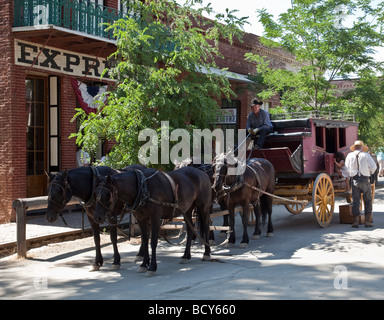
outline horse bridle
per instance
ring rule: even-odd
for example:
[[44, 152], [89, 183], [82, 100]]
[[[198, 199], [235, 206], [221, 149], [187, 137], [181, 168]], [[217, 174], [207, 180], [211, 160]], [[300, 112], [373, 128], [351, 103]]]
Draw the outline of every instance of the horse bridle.
[[[51, 182], [50, 183], [48, 189], [48, 201], [52, 202], [60, 207], [60, 209], [58, 209], [59, 215], [61, 214], [65, 206], [68, 201], [68, 199], [71, 199], [72, 195], [71, 188], [67, 180], [61, 177], [63, 179], [64, 185], [64, 186], [55, 179]], [[57, 201], [52, 198], [51, 194], [52, 186], [55, 185], [59, 187], [62, 191], [63, 199], [61, 203]], [[71, 195], [67, 197], [67, 191], [69, 191]]]
[[[109, 222], [112, 218], [112, 216], [111, 212], [113, 212], [113, 207], [114, 209], [115, 203], [114, 198], [116, 197], [117, 199], [117, 192], [116, 188], [112, 185], [111, 186], [112, 190], [111, 190], [105, 186], [104, 187], [105, 183], [101, 183], [96, 189], [95, 191], [96, 199], [96, 203], [99, 203], [106, 211], [106, 216]], [[110, 195], [110, 205], [107, 207], [101, 200], [101, 196], [102, 190], [106, 190]]]
[[[116, 187], [112, 184], [108, 184], [112, 189], [107, 188], [104, 183], [100, 184], [97, 188], [95, 192], [96, 196], [96, 200], [106, 211], [106, 216], [110, 224], [113, 218], [112, 213], [115, 205], [118, 200], [122, 201], [124, 204], [124, 212], [133, 212], [139, 207], [145, 205], [145, 201], [149, 198], [148, 186], [147, 185], [146, 180], [152, 178], [158, 171], [155, 172], [155, 174], [148, 178], [145, 177], [141, 170], [135, 169], [134, 171], [136, 175], [138, 183], [138, 191], [136, 195], [135, 200], [132, 206], [130, 206], [123, 200], [119, 199]], [[107, 191], [110, 195], [110, 205], [107, 207], [101, 200], [101, 193], [103, 189]], [[121, 221], [124, 215], [122, 213], [120, 220]]]
[[[236, 177], [234, 181], [230, 186], [227, 185], [226, 180], [228, 176], [228, 175], [226, 172], [225, 174], [218, 172], [220, 173], [215, 172], [214, 175], [215, 176], [214, 183], [211, 188], [215, 188], [217, 181], [219, 177], [223, 178], [224, 181], [223, 181], [221, 190], [218, 191], [222, 192], [227, 193], [235, 191], [235, 190], [231, 190], [235, 185], [240, 183], [243, 179], [241, 177], [244, 175], [237, 175], [237, 179]], [[239, 163], [234, 164], [230, 164], [225, 161], [224, 165], [228, 168], [235, 168], [238, 164]], [[224, 167], [221, 167], [220, 170], [221, 172], [221, 169]], [[240, 181], [237, 180], [242, 180]], [[238, 188], [235, 189], [237, 190]]]
[[[62, 185], [54, 179], [49, 185], [48, 190], [48, 201], [50, 201], [59, 207], [58, 211], [57, 209], [58, 215], [66, 226], [69, 227], [63, 215], [63, 210], [65, 207], [67, 203], [72, 197], [72, 193], [71, 188], [67, 180], [68, 179], [64, 179], [61, 175], [61, 179], [62, 179], [64, 183], [64, 186]], [[61, 203], [60, 203], [52, 198], [51, 194], [52, 186], [55, 185], [59, 187], [62, 191], [63, 199]], [[69, 196], [67, 195], [67, 191], [69, 191]]]

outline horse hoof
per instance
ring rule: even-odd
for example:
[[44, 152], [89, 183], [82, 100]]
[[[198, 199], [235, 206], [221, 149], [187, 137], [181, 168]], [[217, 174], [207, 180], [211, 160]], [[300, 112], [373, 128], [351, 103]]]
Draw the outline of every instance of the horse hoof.
[[224, 246], [226, 248], [233, 248], [234, 247], [234, 243], [227, 242]]
[[215, 240], [209, 240], [209, 245], [216, 245], [216, 244]]
[[211, 256], [207, 255], [203, 255], [202, 261], [210, 261], [211, 260]]
[[186, 259], [182, 258], [179, 262], [179, 264], [188, 264], [189, 263], [189, 259]]
[[139, 267], [137, 271], [137, 273], [144, 273], [148, 271], [148, 269], [144, 267]]
[[267, 237], [273, 237], [274, 235], [272, 232], [271, 233], [267, 233]]
[[243, 248], [248, 248], [248, 243], [240, 243], [240, 246], [238, 247]]
[[120, 270], [120, 264], [113, 264], [111, 267], [111, 271], [115, 271]]
[[146, 273], [146, 277], [150, 277], [154, 276], [156, 272], [154, 271], [147, 271]]
[[93, 266], [90, 266], [89, 272], [99, 271], [100, 270], [100, 266], [96, 265], [91, 265]]
[[260, 239], [260, 235], [253, 235], [252, 238], [253, 240], [257, 240]]

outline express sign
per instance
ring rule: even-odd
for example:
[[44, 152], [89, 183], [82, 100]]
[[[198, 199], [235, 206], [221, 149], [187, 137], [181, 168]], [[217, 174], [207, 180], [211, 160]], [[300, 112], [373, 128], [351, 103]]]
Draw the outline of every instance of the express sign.
[[[101, 74], [107, 65], [107, 60], [105, 59], [64, 50], [50, 47], [47, 46], [43, 47], [37, 44], [18, 40], [15, 40], [15, 64], [31, 67], [33, 64], [33, 68], [76, 76], [100, 79]], [[107, 72], [103, 77], [108, 78]]]

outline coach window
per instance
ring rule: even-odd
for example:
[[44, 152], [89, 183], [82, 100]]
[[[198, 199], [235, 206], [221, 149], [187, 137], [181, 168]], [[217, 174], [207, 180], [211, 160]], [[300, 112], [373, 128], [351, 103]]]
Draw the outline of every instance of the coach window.
[[346, 129], [344, 128], [339, 128], [339, 148], [347, 147], [346, 146]]
[[316, 146], [322, 148], [324, 148], [324, 127], [316, 127]]

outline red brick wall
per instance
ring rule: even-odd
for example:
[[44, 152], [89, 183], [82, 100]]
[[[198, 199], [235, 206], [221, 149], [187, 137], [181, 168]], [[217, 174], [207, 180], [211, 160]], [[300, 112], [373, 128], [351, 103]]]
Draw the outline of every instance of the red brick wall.
[[71, 120], [75, 114], [76, 103], [76, 99], [74, 91], [69, 78], [67, 77], [61, 77], [61, 88], [60, 92], [61, 104], [60, 123], [61, 131], [61, 169], [72, 168], [76, 167], [76, 139], [74, 138], [69, 139], [70, 134], [76, 132], [76, 121], [71, 122]]
[[112, 8], [117, 8], [118, 4], [118, 0], [105, 0], [105, 5]]
[[[17, 90], [19, 79], [13, 69], [13, 40], [11, 31], [11, 27], [13, 19], [13, 1], [0, 0], [0, 5], [2, 11], [0, 17], [0, 59], [1, 63], [0, 74], [0, 173], [0, 223], [11, 221], [12, 209], [12, 200], [17, 195], [22, 194], [23, 186], [22, 182], [17, 180], [21, 173], [23, 160], [19, 158], [17, 152], [24, 147], [23, 142], [25, 138], [18, 141], [14, 134], [20, 135], [25, 134], [25, 130], [18, 121], [20, 116], [22, 122], [25, 109], [25, 103], [23, 109], [18, 103], [14, 98], [19, 94]], [[21, 94], [25, 96], [25, 91]], [[21, 130], [21, 133], [16, 132]]]

